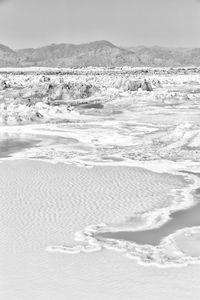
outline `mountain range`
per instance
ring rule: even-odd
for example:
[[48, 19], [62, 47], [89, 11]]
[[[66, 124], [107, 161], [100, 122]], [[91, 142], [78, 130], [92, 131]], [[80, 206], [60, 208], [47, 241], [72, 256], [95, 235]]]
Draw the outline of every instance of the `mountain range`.
[[28, 67], [33, 66], [56, 67], [83, 67], [92, 66], [113, 67], [117, 66], [148, 67], [175, 67], [200, 66], [200, 48], [171, 48], [154, 46], [150, 47], [141, 46], [125, 48], [126, 47], [119, 47], [107, 41], [102, 40], [89, 43], [76, 45], [74, 44], [53, 44], [38, 48], [30, 48], [17, 50], [13, 50], [5, 45], [0, 44], [0, 67]]

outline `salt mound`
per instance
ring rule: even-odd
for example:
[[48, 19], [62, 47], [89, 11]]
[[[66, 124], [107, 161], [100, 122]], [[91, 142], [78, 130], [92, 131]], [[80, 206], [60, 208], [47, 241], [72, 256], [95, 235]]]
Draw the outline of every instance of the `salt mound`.
[[141, 90], [146, 91], [153, 91], [153, 90], [152, 86], [150, 82], [146, 80], [140, 81], [142, 80], [134, 80], [123, 78], [117, 79], [114, 86], [117, 88], [121, 89], [125, 91], [138, 91], [141, 87]]

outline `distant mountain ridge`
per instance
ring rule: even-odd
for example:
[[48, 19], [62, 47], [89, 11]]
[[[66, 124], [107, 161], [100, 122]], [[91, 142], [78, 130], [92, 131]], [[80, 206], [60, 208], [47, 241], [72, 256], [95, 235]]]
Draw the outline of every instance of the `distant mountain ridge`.
[[33, 66], [56, 67], [83, 67], [92, 66], [113, 67], [117, 66], [148, 67], [172, 67], [195, 66], [200, 66], [200, 48], [189, 49], [185, 48], [170, 48], [154, 46], [150, 47], [141, 46], [125, 48], [117, 46], [107, 41], [103, 40], [89, 43], [76, 45], [74, 44], [53, 44], [38, 48], [32, 48], [22, 49], [15, 51], [3, 45], [0, 45], [0, 67], [24, 67]]

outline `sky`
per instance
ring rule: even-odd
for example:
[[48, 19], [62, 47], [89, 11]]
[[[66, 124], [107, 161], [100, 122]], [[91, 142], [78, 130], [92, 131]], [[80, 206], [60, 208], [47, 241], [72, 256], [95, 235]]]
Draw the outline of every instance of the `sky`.
[[154, 45], [172, 47], [200, 47], [200, 0], [0, 0], [0, 43], [15, 49], [31, 47], [38, 47], [54, 43], [73, 43], [77, 44], [100, 40], [107, 40], [119, 46], [132, 46], [143, 45], [150, 46]]

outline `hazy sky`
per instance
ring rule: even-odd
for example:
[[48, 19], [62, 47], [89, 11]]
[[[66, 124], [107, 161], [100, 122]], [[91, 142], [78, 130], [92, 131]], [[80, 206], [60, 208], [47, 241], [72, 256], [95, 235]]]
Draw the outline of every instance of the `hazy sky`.
[[7, 45], [15, 49], [25, 47], [36, 47], [54, 43], [78, 43], [87, 42], [104, 39], [121, 46], [150, 45], [173, 46], [200, 47], [200, 0], [0, 0], [0, 43]]

